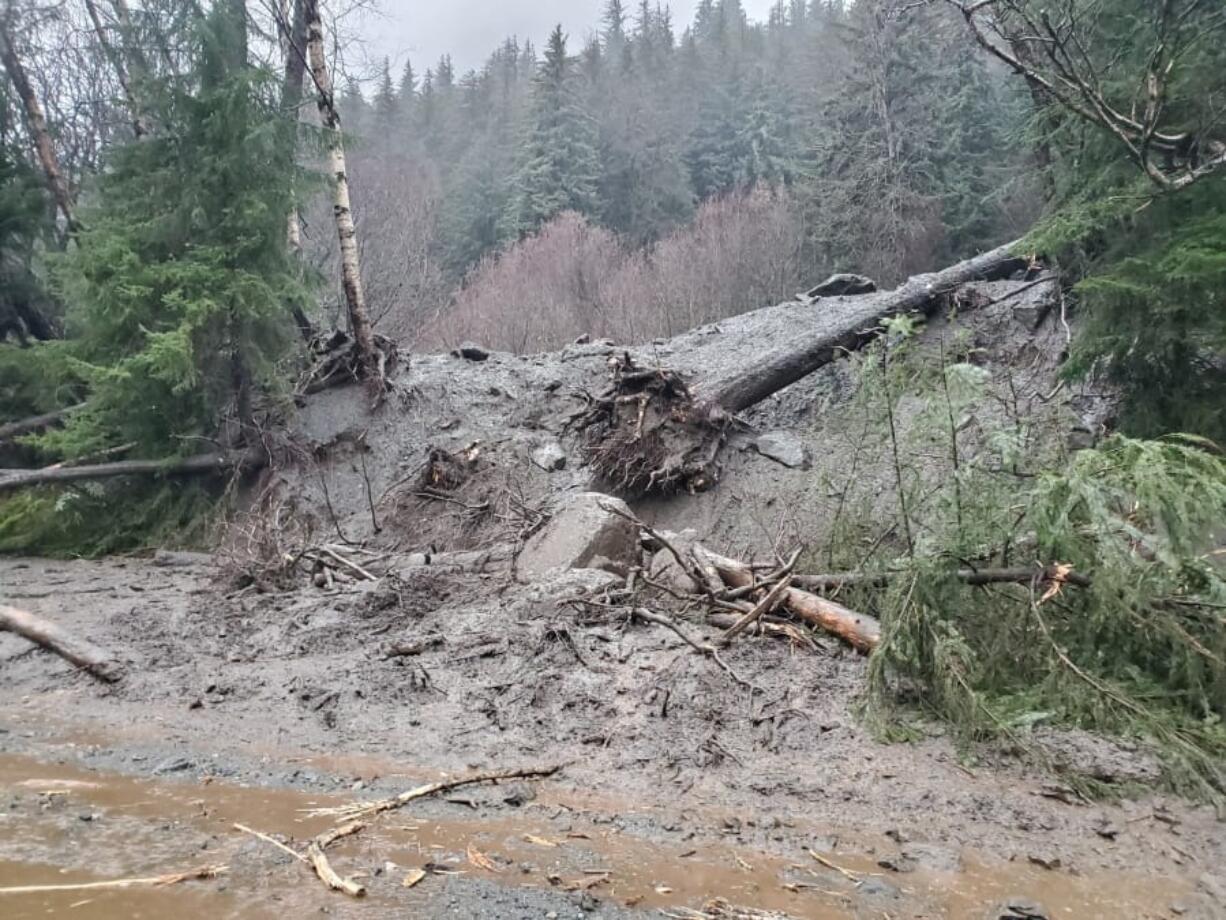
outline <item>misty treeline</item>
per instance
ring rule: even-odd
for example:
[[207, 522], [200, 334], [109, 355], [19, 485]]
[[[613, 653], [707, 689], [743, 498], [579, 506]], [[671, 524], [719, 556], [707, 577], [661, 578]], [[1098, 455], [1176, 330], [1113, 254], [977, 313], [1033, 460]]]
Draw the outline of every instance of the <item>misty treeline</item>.
[[906, 9], [882, 0], [779, 3], [766, 23], [752, 23], [737, 0], [704, 0], [691, 23], [676, 22], [665, 5], [608, 0], [602, 20], [580, 38], [556, 29], [542, 45], [509, 37], [479, 69], [459, 75], [447, 56], [425, 68], [410, 60], [349, 84], [339, 103], [352, 144], [358, 223], [363, 227], [368, 285], [388, 328], [429, 348], [476, 336], [495, 348], [536, 350], [557, 346], [583, 332], [640, 340], [789, 297], [832, 270], [860, 270], [887, 284], [1022, 234], [1041, 207], [1034, 148], [1026, 136], [1032, 104], [1024, 85], [977, 48], [960, 15], [946, 3]]

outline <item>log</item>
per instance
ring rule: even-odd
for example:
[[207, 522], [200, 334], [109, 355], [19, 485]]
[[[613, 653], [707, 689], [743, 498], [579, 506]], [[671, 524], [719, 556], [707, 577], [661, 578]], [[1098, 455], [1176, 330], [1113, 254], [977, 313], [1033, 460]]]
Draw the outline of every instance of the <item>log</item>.
[[16, 608], [0, 605], [0, 630], [14, 633], [56, 654], [101, 680], [110, 683], [118, 682], [124, 675], [124, 668], [112, 654], [48, 621]]
[[82, 407], [81, 404], [41, 415], [31, 417], [0, 425], [0, 444], [24, 435], [34, 433], [57, 425], [66, 418], [68, 414]]
[[[877, 620], [806, 591], [790, 586], [783, 595], [782, 606], [800, 619], [842, 639], [859, 651], [869, 653], [879, 645], [881, 640], [881, 627]], [[704, 567], [718, 575], [722, 582], [732, 588], [743, 588], [754, 584], [755, 576], [750, 565], [712, 552], [697, 545], [694, 550]]]
[[749, 367], [735, 368], [726, 378], [698, 385], [700, 415], [711, 422], [745, 410], [830, 363], [841, 353], [859, 349], [876, 337], [883, 322], [890, 317], [914, 313], [930, 314], [941, 305], [943, 297], [961, 285], [974, 281], [999, 280], [1028, 265], [1013, 253], [1018, 245], [1016, 241], [938, 272], [915, 276], [893, 291], [856, 298], [859, 305], [837, 329], [823, 331], [797, 341], [786, 349], [755, 362]]
[[973, 281], [1001, 279], [1029, 265], [1014, 255], [1015, 242], [935, 273], [915, 276], [893, 291], [842, 298], [831, 322], [796, 338], [785, 348], [747, 360], [705, 379], [684, 380], [673, 369], [641, 367], [629, 352], [611, 359], [612, 385], [598, 396], [586, 396], [587, 405], [567, 422], [582, 434], [584, 455], [593, 472], [616, 490], [632, 495], [683, 491], [698, 492], [712, 487], [719, 480], [718, 459], [728, 426], [736, 415], [830, 363], [840, 355], [863, 346], [879, 334], [884, 320], [901, 314], [933, 314], [959, 286]]
[[[1089, 577], [1075, 572], [1065, 572], [1055, 566], [1035, 567], [1020, 566], [1005, 568], [961, 569], [952, 573], [953, 578], [970, 586], [982, 586], [994, 584], [1029, 584], [1036, 581], [1042, 584], [1058, 580], [1080, 588], [1091, 588], [1093, 583]], [[863, 587], [878, 588], [885, 587], [897, 579], [912, 574], [907, 572], [886, 572], [882, 573], [845, 573], [814, 575], [795, 575], [793, 581], [796, 586], [811, 591], [837, 590], [844, 587]]]
[[128, 476], [158, 477], [211, 475], [257, 469], [265, 465], [268, 460], [267, 453], [261, 449], [240, 453], [212, 453], [174, 460], [133, 460], [77, 467], [56, 466], [37, 470], [0, 470], [0, 494], [33, 486], [84, 481], [95, 481]]

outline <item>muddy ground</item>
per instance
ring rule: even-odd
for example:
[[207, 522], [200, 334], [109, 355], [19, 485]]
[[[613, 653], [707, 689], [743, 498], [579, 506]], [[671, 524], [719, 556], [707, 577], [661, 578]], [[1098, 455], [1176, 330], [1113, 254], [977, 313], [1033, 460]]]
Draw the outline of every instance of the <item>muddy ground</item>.
[[[610, 576], [581, 572], [527, 586], [504, 564], [473, 573], [411, 564], [413, 553], [514, 546], [571, 493], [596, 487], [565, 424], [579, 393], [601, 388], [617, 345], [588, 344], [541, 356], [415, 356], [377, 414], [359, 387], [324, 392], [301, 407], [295, 419], [296, 454], [249, 490], [252, 512], [227, 529], [216, 561], [165, 567], [146, 559], [76, 562], [0, 559], [0, 600], [47, 616], [113, 650], [130, 664], [127, 680], [109, 688], [16, 638], [0, 633], [0, 886], [84, 882], [227, 865], [218, 879], [144, 891], [0, 895], [0, 917], [257, 918], [286, 916], [540, 918], [683, 916], [714, 899], [796, 918], [1205, 918], [1226, 916], [1226, 829], [1208, 808], [1152, 794], [1092, 804], [1000, 748], [961, 751], [934, 727], [917, 743], [875, 742], [855, 715], [866, 661], [832, 641], [810, 651], [765, 638], [740, 639], [724, 656], [750, 690], [669, 633], [565, 601], [601, 590]], [[847, 362], [838, 362], [754, 408], [724, 450], [721, 482], [709, 493], [636, 501], [633, 509], [662, 528], [692, 528], [713, 548], [760, 558], [799, 543], [823, 549], [837, 508], [855, 488], [866, 530], [889, 500], [888, 472], [862, 450], [863, 423], [848, 399], [856, 384]], [[1095, 427], [1106, 399], [1091, 388], [1060, 385], [1055, 375], [1068, 340], [1054, 286], [976, 285], [988, 306], [930, 324], [921, 341], [959, 346], [992, 377], [989, 394], [962, 428], [987, 430], [1005, 410], [1059, 448], [1072, 426]], [[330, 823], [309, 810], [392, 794], [420, 783], [479, 770], [562, 766], [550, 779], [465, 789], [386, 815], [332, 852], [341, 873], [361, 875], [370, 895], [360, 903], [329, 892], [289, 855], [234, 828], [236, 822], [299, 844]], [[838, 320], [840, 298], [781, 305], [633, 350], [639, 363], [669, 365], [697, 381]], [[375, 583], [239, 578], [310, 541], [372, 546]], [[1156, 775], [1146, 752], [1088, 736], [1049, 733], [1040, 739], [1056, 762], [1127, 790]], [[441, 499], [421, 494], [421, 473], [434, 447], [473, 457], [464, 482]], [[806, 461], [789, 467], [755, 449], [757, 435], [774, 430], [800, 442]], [[424, 642], [420, 655], [387, 659], [381, 651], [393, 642]], [[903, 399], [898, 417], [904, 430], [921, 409]], [[566, 464], [539, 463], [542, 450], [563, 453]], [[423, 866], [430, 874], [410, 889], [402, 881]]]
[[[0, 637], [0, 885], [61, 883], [230, 866], [219, 879], [142, 892], [2, 896], [6, 919], [48, 916], [205, 918], [326, 915], [344, 917], [638, 917], [698, 908], [714, 897], [799, 918], [999, 917], [1002, 903], [1040, 905], [1050, 917], [1220, 917], [1226, 909], [1226, 835], [1210, 809], [1153, 795], [1106, 805], [1083, 803], [1001, 753], [961, 753], [937, 734], [914, 744], [883, 745], [869, 738], [852, 711], [865, 662], [839, 647], [804, 653], [767, 638], [739, 642], [726, 659], [762, 691], [749, 693], [666, 631], [584, 618], [557, 598], [600, 582], [579, 574], [541, 587], [420, 570], [404, 579], [266, 594], [230, 588], [214, 566], [159, 567], [145, 561], [68, 562], [0, 562], [4, 599], [50, 616], [117, 651], [131, 664], [128, 680], [109, 688], [13, 637]], [[342, 874], [364, 874], [371, 895], [361, 903], [327, 891], [288, 856], [233, 829], [234, 822], [300, 841], [328, 825], [303, 810], [383, 796], [442, 775], [563, 764], [553, 779], [462, 790], [382, 817], [369, 832], [333, 851]], [[1083, 769], [1124, 782], [1152, 768], [1144, 755], [1097, 740], [1066, 737], [1051, 742]], [[384, 643], [434, 636], [443, 642], [415, 658], [381, 659]], [[440, 869], [410, 890], [401, 886], [407, 872], [426, 865]]]

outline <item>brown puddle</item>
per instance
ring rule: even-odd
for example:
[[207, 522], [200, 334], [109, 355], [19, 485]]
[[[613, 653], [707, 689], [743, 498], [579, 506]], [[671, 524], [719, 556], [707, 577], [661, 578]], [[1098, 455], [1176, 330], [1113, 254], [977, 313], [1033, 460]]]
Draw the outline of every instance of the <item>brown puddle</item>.
[[[852, 880], [799, 852], [791, 859], [718, 843], [683, 847], [659, 844], [567, 815], [565, 830], [551, 821], [545, 807], [528, 808], [512, 819], [424, 820], [409, 809], [385, 815], [364, 834], [329, 851], [343, 876], [396, 866], [366, 879], [371, 895], [359, 904], [325, 891], [300, 865], [278, 864], [275, 850], [233, 830], [234, 822], [301, 840], [331, 825], [330, 819], [308, 816], [309, 809], [348, 803], [351, 798], [287, 790], [139, 779], [0, 755], [0, 887], [83, 882], [184, 871], [205, 865], [230, 864], [232, 870], [220, 879], [156, 889], [0, 896], [0, 917], [11, 920], [64, 916], [106, 920], [211, 920], [307, 916], [326, 904], [348, 916], [430, 916], [429, 900], [440, 891], [444, 880], [430, 876], [410, 892], [400, 887], [406, 872], [429, 863], [509, 886], [575, 885], [595, 879], [591, 894], [641, 908], [698, 907], [712, 897], [809, 920], [841, 920], [861, 916], [920, 916], [980, 920], [989, 905], [1016, 895], [1043, 903], [1056, 917], [1084, 919], [1159, 916], [1184, 889], [1149, 879], [1116, 875], [1077, 877], [1032, 866], [982, 864], [968, 857], [963, 873], [886, 874], [869, 858], [840, 853], [824, 855], [843, 869], [864, 878], [874, 874], [903, 892], [905, 914], [894, 901], [867, 902]], [[470, 863], [470, 848], [502, 868], [495, 873]]]

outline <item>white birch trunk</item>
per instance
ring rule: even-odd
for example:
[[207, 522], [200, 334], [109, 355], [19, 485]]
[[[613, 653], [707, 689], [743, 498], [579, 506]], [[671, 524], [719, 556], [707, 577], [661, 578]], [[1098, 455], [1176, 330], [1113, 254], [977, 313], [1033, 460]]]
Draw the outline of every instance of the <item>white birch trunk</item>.
[[363, 291], [360, 269], [360, 260], [350, 200], [349, 186], [340, 120], [333, 101], [333, 91], [325, 56], [323, 27], [318, 0], [305, 0], [309, 63], [315, 86], [319, 112], [326, 137], [328, 167], [333, 185], [333, 203], [340, 248], [342, 281], [351, 328], [359, 354], [360, 374], [370, 380], [378, 373], [379, 359]]

